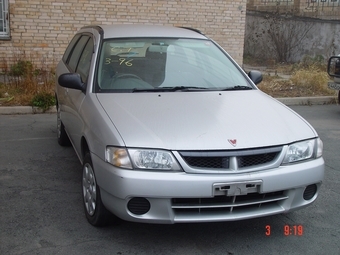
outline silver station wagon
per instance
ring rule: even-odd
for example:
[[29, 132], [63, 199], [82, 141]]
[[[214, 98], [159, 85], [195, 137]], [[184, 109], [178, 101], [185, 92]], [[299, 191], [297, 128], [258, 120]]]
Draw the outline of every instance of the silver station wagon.
[[259, 90], [256, 86], [262, 79], [262, 74], [256, 70], [246, 74], [218, 44], [195, 29], [164, 26], [140, 25], [111, 25], [107, 26], [90, 26], [80, 29], [71, 41], [57, 67], [56, 99], [57, 103], [58, 143], [63, 146], [72, 144], [82, 164], [82, 195], [86, 218], [93, 226], [102, 226], [119, 219], [129, 221], [151, 223], [178, 223], [232, 221], [284, 213], [310, 205], [317, 198], [324, 175], [324, 161], [322, 157], [322, 143], [313, 127], [295, 112]]

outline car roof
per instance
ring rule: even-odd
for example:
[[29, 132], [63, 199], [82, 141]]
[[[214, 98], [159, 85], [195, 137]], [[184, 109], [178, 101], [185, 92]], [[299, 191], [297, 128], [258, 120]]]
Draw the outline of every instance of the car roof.
[[132, 24], [121, 24], [117, 25], [101, 25], [96, 27], [102, 29], [104, 39], [111, 38], [116, 38], [139, 37], [165, 37], [172, 38], [170, 37], [181, 38], [189, 38], [204, 39], [208, 39], [201, 32], [195, 29], [189, 28], [178, 27], [170, 26], [154, 25]]

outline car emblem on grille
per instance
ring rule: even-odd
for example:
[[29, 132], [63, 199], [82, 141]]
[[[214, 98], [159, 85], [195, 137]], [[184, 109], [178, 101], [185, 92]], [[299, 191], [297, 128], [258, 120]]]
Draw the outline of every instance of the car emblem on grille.
[[228, 141], [232, 146], [236, 147], [237, 144], [237, 140], [235, 139], [228, 139]]

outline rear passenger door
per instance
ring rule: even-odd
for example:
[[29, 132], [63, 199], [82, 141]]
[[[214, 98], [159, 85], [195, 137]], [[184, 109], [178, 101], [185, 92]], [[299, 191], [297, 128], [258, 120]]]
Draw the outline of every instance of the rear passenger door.
[[[94, 42], [92, 36], [89, 34], [82, 34], [74, 39], [75, 41], [72, 40], [74, 44], [70, 43], [70, 50], [68, 47], [63, 58], [63, 61], [66, 69], [65, 72], [74, 73], [78, 73], [81, 78], [83, 83], [86, 85], [88, 81], [89, 71], [90, 68], [94, 50]], [[86, 96], [86, 92], [74, 89], [67, 88], [63, 88], [65, 96], [61, 110], [61, 117], [66, 130], [77, 152], [80, 153], [80, 141], [84, 127], [84, 123], [79, 113], [79, 109], [80, 109], [83, 101]]]

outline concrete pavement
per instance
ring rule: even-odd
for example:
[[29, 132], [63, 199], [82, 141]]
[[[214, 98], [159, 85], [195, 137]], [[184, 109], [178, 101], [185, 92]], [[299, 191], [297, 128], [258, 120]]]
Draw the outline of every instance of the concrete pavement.
[[0, 106], [0, 115], [4, 115], [23, 114], [29, 114], [48, 113], [56, 113], [56, 107], [54, 106], [52, 107], [48, 110], [44, 112], [41, 108], [29, 106]]
[[[56, 114], [10, 115], [0, 115], [0, 199], [1, 203], [0, 208], [0, 254], [9, 255], [96, 255], [123, 255], [136, 254], [140, 255], [215, 254], [288, 254], [292, 255], [311, 254], [340, 254], [340, 223], [339, 219], [340, 203], [339, 181], [340, 177], [340, 163], [339, 159], [340, 143], [340, 106], [332, 103], [331, 105], [293, 106], [291, 108], [308, 121], [317, 131], [324, 144], [325, 175], [319, 196], [313, 204], [306, 208], [291, 213], [248, 220], [230, 222], [164, 225], [123, 222], [119, 225], [112, 225], [106, 228], [95, 228], [88, 224], [83, 209], [81, 185], [82, 167], [72, 147], [60, 147], [56, 140]], [[302, 235], [285, 235], [284, 229], [288, 227], [296, 228], [300, 226], [304, 229]], [[270, 234], [266, 236], [267, 231], [266, 227], [270, 227]]]

